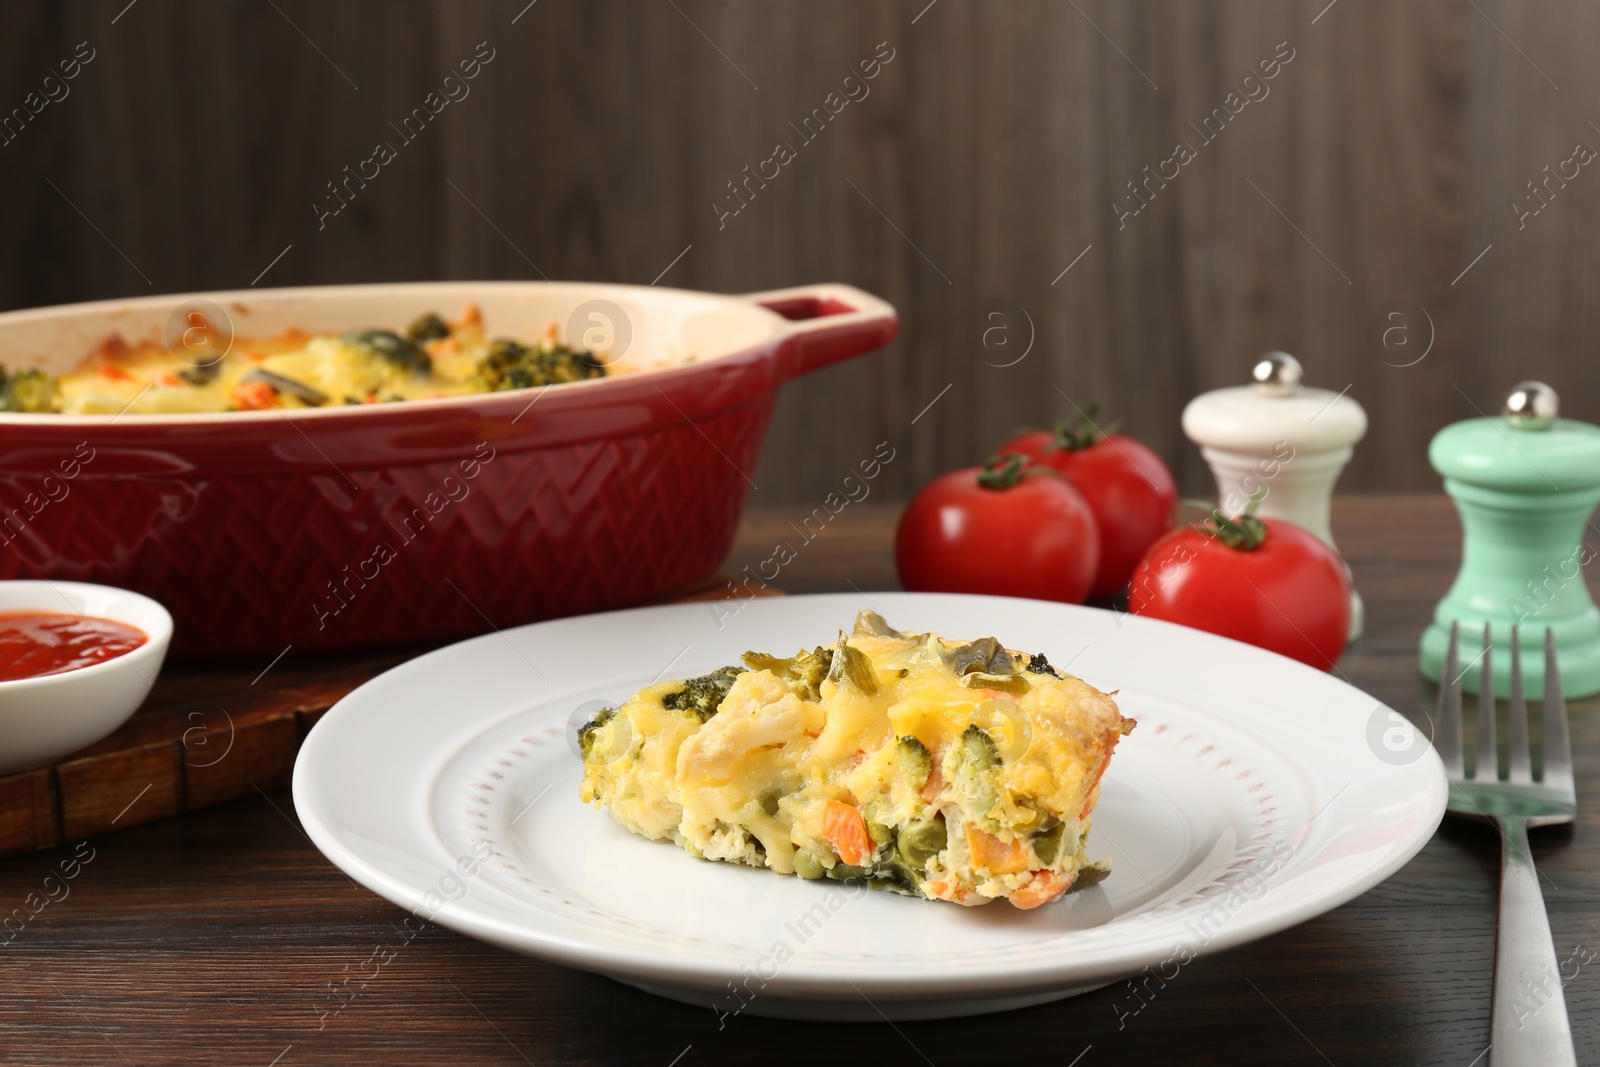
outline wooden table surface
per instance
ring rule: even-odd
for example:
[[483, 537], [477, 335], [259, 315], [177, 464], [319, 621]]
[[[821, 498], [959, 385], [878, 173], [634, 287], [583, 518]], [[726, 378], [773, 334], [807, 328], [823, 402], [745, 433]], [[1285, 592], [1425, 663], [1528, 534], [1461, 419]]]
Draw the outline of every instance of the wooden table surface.
[[[287, 790], [271, 789], [220, 807], [0, 862], [4, 995], [0, 997], [0, 1063], [148, 1064], [479, 1063], [676, 1065], [862, 1063], [957, 1065], [1019, 1054], [1035, 1064], [1401, 1064], [1480, 1065], [1488, 1037], [1499, 841], [1488, 828], [1450, 822], [1402, 872], [1344, 907], [1268, 939], [1197, 961], [1130, 1015], [1131, 994], [1120, 984], [1072, 999], [999, 1016], [887, 1025], [850, 1024], [824, 1028], [745, 1015], [726, 1019], [594, 976], [510, 954], [415, 919], [347, 880], [304, 838]], [[1443, 497], [1351, 497], [1336, 502], [1334, 526], [1367, 603], [1367, 634], [1339, 665], [1351, 681], [1420, 721], [1434, 694], [1415, 674], [1415, 641], [1459, 559], [1459, 526]], [[1577, 827], [1539, 831], [1533, 839], [1566, 988], [1580, 1061], [1600, 1061], [1600, 963], [1600, 852], [1583, 844], [1600, 816], [1600, 701], [1574, 702], [1573, 739], [1580, 781]], [[854, 503], [784, 569], [777, 583], [792, 593], [892, 588], [893, 509]], [[767, 557], [797, 516], [782, 510], [748, 515], [728, 571]], [[204, 696], [202, 676], [177, 663], [159, 683], [168, 696]], [[328, 663], [284, 661], [280, 678], [315, 677]]]

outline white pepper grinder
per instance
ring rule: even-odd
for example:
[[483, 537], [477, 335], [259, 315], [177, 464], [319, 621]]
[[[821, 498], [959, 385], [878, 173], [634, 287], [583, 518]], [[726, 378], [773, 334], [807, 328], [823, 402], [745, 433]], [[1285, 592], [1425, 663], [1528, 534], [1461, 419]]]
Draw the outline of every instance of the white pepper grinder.
[[[1332, 488], [1368, 427], [1364, 408], [1343, 393], [1302, 385], [1302, 365], [1287, 352], [1266, 352], [1253, 368], [1251, 385], [1224, 388], [1198, 395], [1186, 406], [1181, 420], [1185, 433], [1201, 450], [1216, 478], [1222, 510], [1230, 516], [1238, 514], [1256, 491], [1266, 492], [1256, 512], [1265, 517], [1283, 519], [1311, 531], [1336, 551], [1329, 523]], [[1363, 604], [1352, 583], [1349, 640], [1354, 641], [1362, 632]]]

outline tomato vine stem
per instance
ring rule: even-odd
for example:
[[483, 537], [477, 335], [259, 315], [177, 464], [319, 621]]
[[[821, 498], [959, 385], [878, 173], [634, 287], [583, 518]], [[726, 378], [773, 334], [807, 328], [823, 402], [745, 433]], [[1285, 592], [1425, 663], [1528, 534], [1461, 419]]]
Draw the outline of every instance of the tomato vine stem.
[[1211, 509], [1209, 518], [1195, 525], [1196, 529], [1235, 550], [1253, 551], [1265, 542], [1267, 535], [1267, 528], [1264, 521], [1256, 515], [1256, 511], [1266, 494], [1265, 486], [1261, 486], [1252, 494], [1243, 511], [1238, 517], [1228, 518], [1219, 507]]
[[977, 477], [978, 485], [983, 488], [997, 491], [1012, 488], [1028, 476], [1038, 474], [1054, 475], [1070, 482], [1065, 474], [1053, 468], [1036, 464], [1030, 456], [1016, 452], [1002, 452], [989, 457]]
[[1091, 402], [1086, 410], [1080, 409], [1072, 419], [1057, 422], [1052, 432], [1052, 448], [1058, 450], [1076, 451], [1090, 448], [1120, 428], [1122, 420], [1115, 420], [1102, 427], [1095, 423], [1099, 410], [1099, 402]]

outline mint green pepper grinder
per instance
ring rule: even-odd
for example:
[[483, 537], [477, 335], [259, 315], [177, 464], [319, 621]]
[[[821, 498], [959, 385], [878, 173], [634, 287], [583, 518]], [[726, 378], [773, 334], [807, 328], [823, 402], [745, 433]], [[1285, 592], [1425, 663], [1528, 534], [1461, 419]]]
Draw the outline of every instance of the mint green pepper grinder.
[[[1559, 417], [1558, 397], [1548, 385], [1531, 381], [1514, 385], [1500, 417], [1465, 420], [1446, 427], [1433, 438], [1428, 457], [1460, 511], [1464, 536], [1462, 567], [1451, 589], [1438, 606], [1421, 642], [1420, 667], [1426, 678], [1439, 681], [1452, 620], [1461, 622], [1463, 660], [1480, 644], [1482, 627], [1489, 626], [1493, 650], [1492, 674], [1497, 697], [1507, 697], [1510, 678], [1510, 629], [1524, 626], [1522, 673], [1529, 697], [1542, 697], [1544, 682], [1543, 629], [1555, 630], [1563, 689], [1570, 698], [1600, 693], [1600, 615], [1585, 584], [1584, 567], [1596, 554], [1584, 541], [1585, 528], [1600, 498], [1600, 427]], [[1482, 671], [1474, 661], [1462, 678], [1465, 690], [1476, 694]]]

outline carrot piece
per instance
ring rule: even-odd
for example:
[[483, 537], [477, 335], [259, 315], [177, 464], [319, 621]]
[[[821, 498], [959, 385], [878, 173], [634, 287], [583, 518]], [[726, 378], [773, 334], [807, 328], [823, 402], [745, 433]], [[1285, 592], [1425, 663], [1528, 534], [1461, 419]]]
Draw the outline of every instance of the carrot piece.
[[98, 370], [100, 376], [112, 381], [135, 381], [134, 376], [121, 367], [114, 364], [107, 363], [101, 365]]
[[871, 860], [875, 845], [868, 833], [864, 819], [859, 810], [853, 806], [836, 801], [828, 801], [824, 809], [824, 835], [844, 862], [856, 866], [864, 866]]
[[117, 333], [113, 333], [104, 338], [94, 350], [93, 355], [103, 361], [119, 360], [127, 358], [131, 354], [132, 350], [123, 337]]
[[243, 410], [265, 410], [277, 407], [278, 393], [270, 384], [258, 381], [238, 384], [231, 390], [230, 398], [235, 405]]
[[1089, 779], [1089, 785], [1085, 793], [1085, 800], [1079, 816], [1080, 820], [1087, 817], [1096, 799], [1096, 790], [1103, 775], [1108, 767], [1116, 741], [1120, 735], [1114, 732], [1107, 734], [1103, 741], [1105, 749]]
[[170, 371], [164, 371], [159, 375], [158, 382], [161, 386], [172, 387], [177, 387], [186, 384], [183, 379], [176, 374]]
[[1064, 875], [1054, 871], [1043, 869], [1034, 871], [1031, 880], [1007, 897], [1012, 905], [1022, 910], [1030, 910], [1057, 899], [1066, 892], [1075, 879], [1076, 875]]
[[964, 905], [971, 895], [971, 891], [953, 885], [943, 880], [927, 880], [922, 885], [922, 889], [934, 898]]
[[1000, 875], [1020, 872], [1028, 869], [1026, 852], [1020, 838], [1006, 842], [969, 823], [966, 828], [968, 843], [974, 867], [986, 867], [991, 874]]
[[939, 759], [935, 757], [929, 776], [918, 794], [924, 802], [930, 804], [934, 803], [944, 786], [944, 781], [940, 772]]

